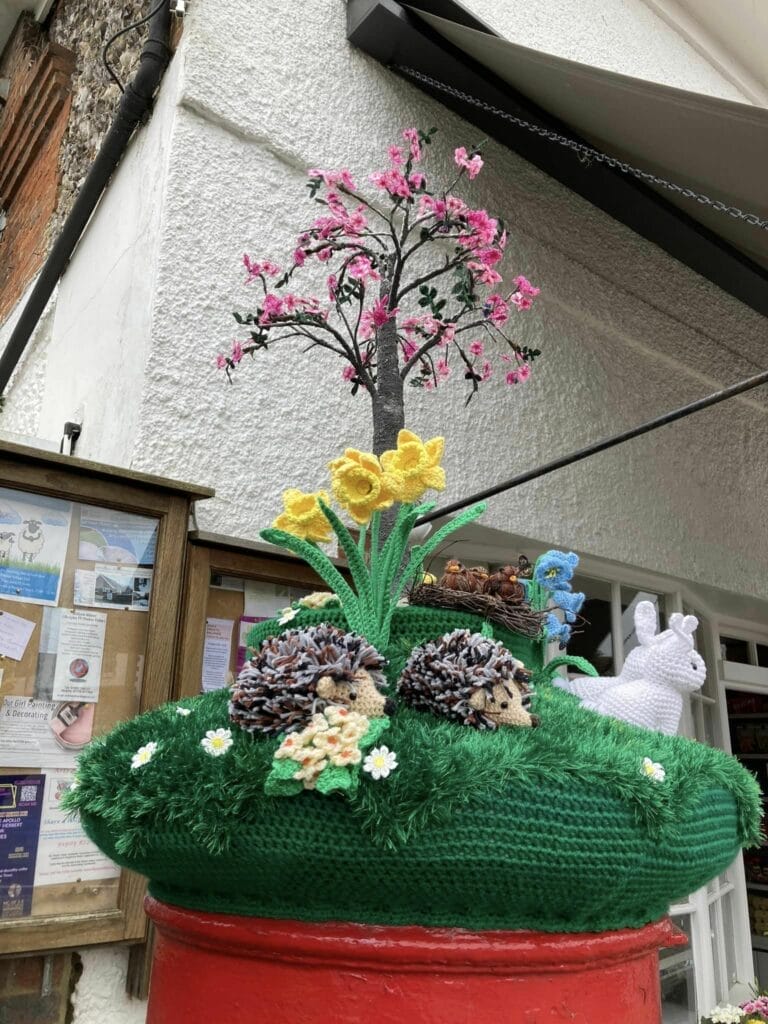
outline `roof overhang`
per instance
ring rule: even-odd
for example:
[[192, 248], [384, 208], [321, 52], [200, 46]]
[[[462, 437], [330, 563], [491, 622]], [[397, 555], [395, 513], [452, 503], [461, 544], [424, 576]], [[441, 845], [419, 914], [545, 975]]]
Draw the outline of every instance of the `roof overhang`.
[[[768, 109], [680, 90], [571, 61], [515, 44], [500, 37], [454, 0], [414, 0], [407, 6], [392, 0], [348, 0], [348, 36], [350, 41], [396, 72], [406, 66], [503, 111], [593, 147], [659, 177], [691, 188], [727, 205], [768, 219]], [[413, 83], [581, 196], [755, 310], [768, 314], [768, 231], [682, 196], [655, 188], [602, 163], [581, 161], [574, 153], [534, 133], [512, 125], [486, 109], [422, 83]]]

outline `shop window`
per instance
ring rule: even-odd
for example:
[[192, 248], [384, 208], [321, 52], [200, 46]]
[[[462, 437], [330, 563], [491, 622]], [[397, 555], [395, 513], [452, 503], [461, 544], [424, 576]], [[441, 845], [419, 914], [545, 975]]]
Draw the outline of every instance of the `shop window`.
[[612, 626], [611, 583], [577, 575], [571, 582], [573, 591], [585, 593], [586, 597], [581, 613], [582, 621], [578, 623], [568, 647], [568, 653], [585, 658], [593, 664], [601, 675], [609, 676], [614, 674], [614, 642]]

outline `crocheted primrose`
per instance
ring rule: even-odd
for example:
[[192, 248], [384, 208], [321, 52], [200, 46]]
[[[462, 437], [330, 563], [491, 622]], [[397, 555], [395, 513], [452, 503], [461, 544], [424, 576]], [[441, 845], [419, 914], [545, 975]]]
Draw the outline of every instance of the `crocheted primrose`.
[[[275, 766], [291, 761], [274, 755], [290, 734], [298, 738], [306, 727], [277, 735], [243, 729], [229, 720], [230, 691], [218, 691], [151, 710], [94, 741], [80, 758], [77, 787], [66, 798], [93, 840], [116, 862], [148, 876], [151, 894], [169, 903], [202, 910], [299, 920], [578, 932], [641, 926], [666, 914], [667, 908], [725, 869], [742, 847], [760, 843], [761, 797], [756, 781], [734, 758], [697, 742], [644, 729], [584, 709], [577, 699], [550, 683], [560, 658], [544, 667], [544, 643], [494, 628], [492, 640], [532, 671], [530, 712], [538, 727], [479, 729], [403, 704], [395, 685], [413, 651], [463, 628], [474, 636], [484, 631], [481, 618], [443, 609], [397, 607], [391, 615], [389, 644], [384, 650], [387, 699], [396, 703], [393, 713], [368, 719], [380, 729], [361, 750], [360, 721], [345, 734], [347, 746], [357, 746], [361, 761], [340, 767], [354, 783], [327, 794], [294, 778], [296, 761], [289, 764], [293, 796], [276, 795]], [[325, 625], [351, 632], [343, 608], [300, 610], [289, 625], [299, 630]], [[257, 624], [248, 640], [253, 649], [286, 629], [273, 620]], [[315, 749], [319, 733], [342, 728], [330, 704], [310, 741]]]

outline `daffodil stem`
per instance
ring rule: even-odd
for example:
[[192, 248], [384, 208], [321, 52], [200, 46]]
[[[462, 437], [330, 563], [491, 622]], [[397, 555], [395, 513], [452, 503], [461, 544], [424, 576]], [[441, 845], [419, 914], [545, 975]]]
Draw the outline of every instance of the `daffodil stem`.
[[362, 525], [359, 532], [358, 545], [358, 550], [362, 559], [365, 560], [365, 555], [367, 531], [367, 525]]

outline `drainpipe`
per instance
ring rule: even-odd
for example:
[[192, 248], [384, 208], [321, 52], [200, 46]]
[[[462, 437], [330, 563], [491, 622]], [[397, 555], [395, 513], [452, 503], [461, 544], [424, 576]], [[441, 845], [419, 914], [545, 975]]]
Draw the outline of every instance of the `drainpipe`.
[[134, 131], [151, 110], [152, 100], [170, 60], [169, 38], [171, 17], [170, 2], [162, 5], [149, 23], [149, 35], [140, 55], [140, 65], [135, 75], [125, 88], [115, 118], [97, 154], [72, 208], [40, 272], [38, 279], [0, 358], [0, 397], [4, 391], [46, 306], [74, 251], [91, 216], [126, 150]]

